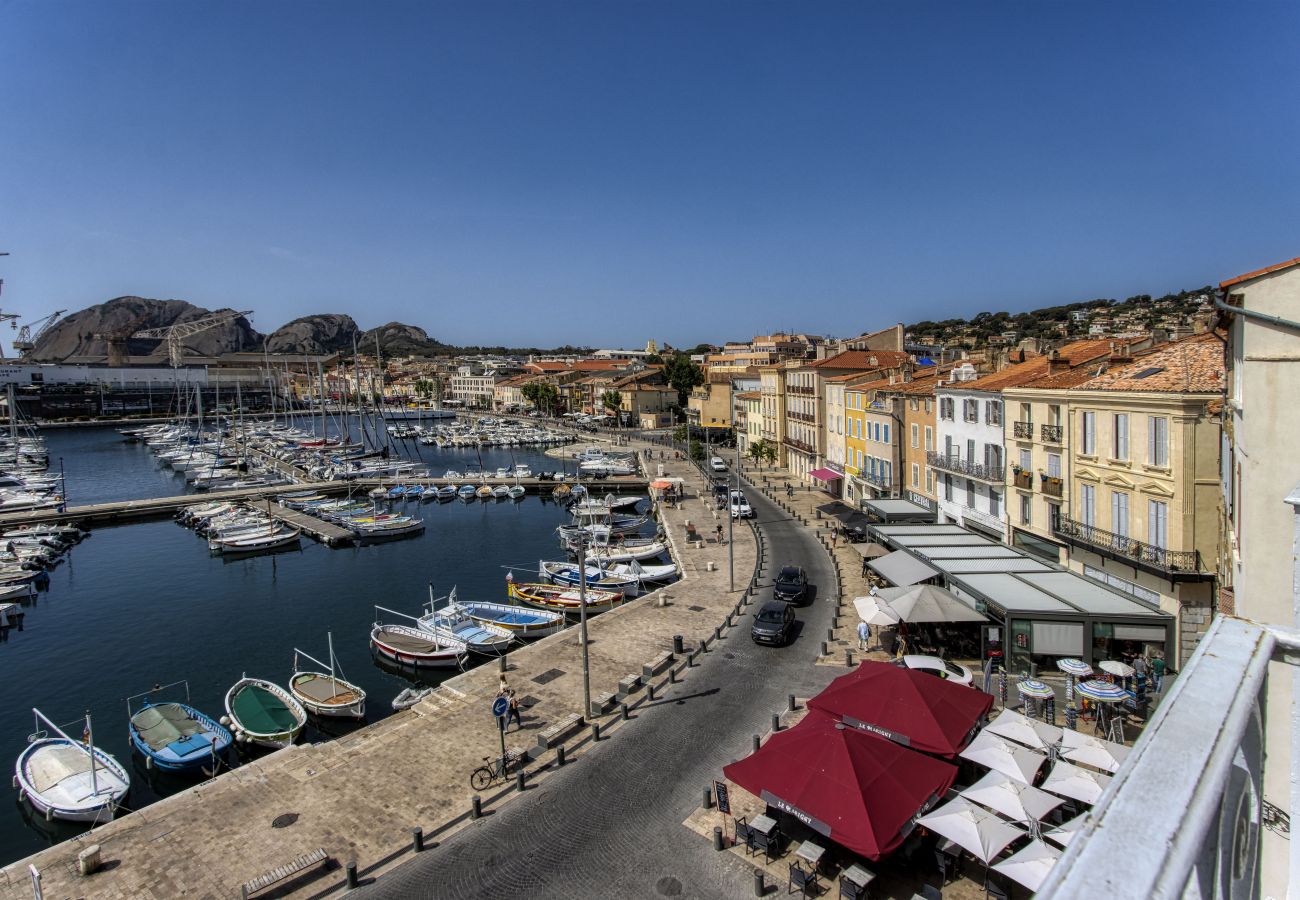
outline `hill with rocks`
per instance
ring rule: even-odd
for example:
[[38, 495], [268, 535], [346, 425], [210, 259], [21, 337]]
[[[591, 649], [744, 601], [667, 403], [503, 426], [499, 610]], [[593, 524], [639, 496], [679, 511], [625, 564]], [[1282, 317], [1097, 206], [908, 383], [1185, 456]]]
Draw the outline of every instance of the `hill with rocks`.
[[[201, 318], [214, 312], [181, 300], [160, 300], [129, 296], [122, 296], [71, 314], [50, 328], [35, 345], [29, 358], [41, 362], [62, 362], [71, 358], [106, 357], [108, 350], [107, 341], [96, 335], [125, 335], [140, 330], [164, 327]], [[186, 340], [186, 348], [195, 355], [214, 356], [226, 353], [258, 349], [262, 342], [262, 337], [243, 316], [233, 321], [211, 328]], [[160, 340], [135, 339], [128, 342], [127, 353], [138, 356], [156, 355], [165, 360], [167, 351]]]
[[362, 334], [355, 321], [347, 314], [317, 314], [298, 318], [282, 326], [265, 338], [264, 349], [270, 353], [303, 354], [322, 354], [336, 352], [351, 352], [355, 340], [360, 343]]
[[362, 352], [373, 353], [377, 337], [380, 350], [385, 357], [415, 356], [420, 357], [449, 354], [457, 349], [429, 337], [424, 330], [416, 326], [395, 322], [391, 322], [364, 333], [361, 342]]

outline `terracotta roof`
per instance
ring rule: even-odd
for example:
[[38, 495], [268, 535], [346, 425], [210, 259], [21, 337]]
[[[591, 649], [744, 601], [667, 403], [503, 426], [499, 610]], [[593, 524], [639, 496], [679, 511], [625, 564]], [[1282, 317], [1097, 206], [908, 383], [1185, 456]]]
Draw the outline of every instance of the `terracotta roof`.
[[1221, 288], [1226, 289], [1237, 284], [1252, 280], [1267, 274], [1294, 266], [1300, 265], [1300, 256], [1268, 267], [1250, 272], [1220, 283]]
[[761, 398], [761, 392], [742, 392], [734, 395], [734, 399], [747, 401], [750, 400], [756, 400]]
[[1080, 390], [1189, 393], [1222, 393], [1225, 388], [1225, 364], [1223, 344], [1212, 332], [1206, 332], [1163, 346], [1133, 362], [1118, 366], [1078, 386]]
[[882, 390], [892, 387], [888, 378], [874, 380], [867, 383], [852, 385], [849, 389], [855, 391], [861, 391]]
[[565, 371], [569, 369], [568, 364], [557, 361], [539, 361], [526, 364], [526, 368], [534, 369], [538, 372], [554, 372]]
[[[998, 372], [967, 382], [957, 382], [943, 387], [958, 390], [967, 390], [995, 392], [1011, 387], [1023, 386], [1048, 374], [1051, 362], [1048, 356], [1041, 356], [1008, 367]], [[1100, 340], [1080, 341], [1065, 345], [1057, 351], [1059, 361], [1073, 368], [1103, 357], [1108, 357], [1111, 351], [1110, 339]]]
[[823, 368], [871, 369], [899, 367], [911, 359], [910, 354], [899, 351], [867, 351], [852, 350], [839, 353], [834, 356], [808, 363], [808, 367]]

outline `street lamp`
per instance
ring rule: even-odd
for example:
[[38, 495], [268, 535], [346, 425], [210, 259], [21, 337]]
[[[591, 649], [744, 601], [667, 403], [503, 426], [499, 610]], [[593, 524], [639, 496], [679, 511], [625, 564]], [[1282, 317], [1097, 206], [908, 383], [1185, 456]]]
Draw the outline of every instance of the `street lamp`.
[[582, 656], [583, 691], [583, 720], [587, 720], [591, 715], [591, 698], [587, 618], [587, 595], [586, 556], [587, 533], [584, 528], [578, 532], [578, 550], [580, 617], [580, 640]]

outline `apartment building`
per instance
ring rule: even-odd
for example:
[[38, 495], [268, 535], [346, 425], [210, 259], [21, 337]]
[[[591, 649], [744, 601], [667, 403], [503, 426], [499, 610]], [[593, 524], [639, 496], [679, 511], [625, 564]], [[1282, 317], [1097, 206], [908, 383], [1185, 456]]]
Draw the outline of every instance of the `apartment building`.
[[[868, 411], [874, 399], [876, 389], [889, 384], [889, 380], [880, 378], [876, 372], [846, 374], [828, 379], [828, 398], [833, 392], [839, 396], [839, 407], [842, 412], [842, 421], [835, 424], [839, 435], [830, 436], [831, 418], [828, 414], [828, 443], [838, 440], [841, 445], [844, 479], [843, 492], [844, 500], [858, 506], [861, 501], [884, 495], [878, 487], [883, 478], [879, 441], [872, 441], [872, 430], [868, 420]], [[828, 457], [832, 451], [828, 445]]]
[[737, 438], [742, 456], [747, 456], [751, 447], [762, 441], [762, 394], [756, 390], [737, 393], [734, 398], [737, 409]]
[[918, 370], [911, 381], [895, 387], [901, 399], [902, 433], [899, 437], [902, 465], [902, 497], [920, 505], [934, 510], [937, 504], [935, 471], [929, 463], [928, 454], [936, 449], [936, 413], [935, 390], [940, 378], [945, 375], [949, 367], [940, 368], [936, 366]]
[[1071, 507], [1054, 522], [1053, 536], [1068, 547], [1068, 566], [1178, 617], [1177, 647], [1160, 647], [1174, 665], [1190, 656], [1212, 617], [1219, 531], [1219, 467], [1220, 417], [1225, 380], [1223, 344], [1217, 335], [1206, 333], [1159, 348], [1133, 361], [1119, 365], [1070, 389], [1067, 428], [1070, 432], [1068, 489]]
[[785, 381], [780, 367], [776, 366], [759, 367], [760, 389], [761, 427], [760, 432], [761, 438], [777, 449], [777, 465], [783, 467], [787, 465], [785, 438], [785, 421], [783, 412], [785, 400]]
[[1080, 366], [1109, 356], [1110, 344], [1106, 341], [1086, 341], [1069, 344], [1048, 354], [1010, 365], [1000, 371], [979, 377], [968, 363], [953, 368], [950, 380], [936, 388], [937, 418], [937, 448], [926, 456], [931, 467], [938, 471], [938, 502], [941, 521], [952, 521], [1001, 540], [1007, 539], [1005, 434], [1002, 390], [1032, 382], [1040, 377]]
[[[1266, 624], [1300, 628], [1300, 606], [1294, 585], [1296, 548], [1293, 544], [1300, 506], [1293, 506], [1300, 480], [1300, 418], [1295, 411], [1296, 386], [1300, 384], [1300, 266], [1299, 257], [1222, 282], [1223, 299], [1217, 304], [1221, 325], [1227, 329], [1228, 353], [1222, 451], [1222, 572], [1221, 610]], [[1263, 716], [1270, 725], [1265, 731], [1262, 801], [1267, 807], [1289, 811], [1293, 820], [1300, 810], [1300, 798], [1295, 787], [1296, 730], [1284, 726], [1297, 720], [1295, 670], [1275, 660], [1269, 666]], [[1294, 835], [1279, 834], [1278, 829], [1261, 829], [1261, 895], [1281, 897], [1300, 880]]]
[[1067, 426], [1071, 388], [1087, 381], [1099, 373], [1104, 362], [1045, 376], [1021, 386], [1009, 387], [1003, 390], [1005, 412], [1004, 437], [1008, 461], [1005, 477], [1010, 543], [1054, 563], [1064, 563], [1068, 546], [1055, 535], [1061, 517], [1069, 514], [1070, 492], [1070, 430]]

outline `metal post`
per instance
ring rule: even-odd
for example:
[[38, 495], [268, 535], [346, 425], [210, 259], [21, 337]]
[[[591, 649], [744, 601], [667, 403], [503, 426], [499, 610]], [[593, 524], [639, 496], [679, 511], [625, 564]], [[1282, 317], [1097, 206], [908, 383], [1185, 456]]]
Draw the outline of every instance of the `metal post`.
[[411, 828], [411, 832], [414, 852], [422, 852], [425, 847], [422, 827], [418, 826]]
[[565, 765], [566, 760], [565, 747], [562, 743], [556, 747], [556, 764], [561, 767]]
[[788, 694], [788, 711], [794, 711], [797, 709], [797, 705], [796, 698], [795, 694]]
[[777, 712], [772, 715], [772, 727], [771, 729], [773, 733], [779, 732], [781, 729], [780, 716]]
[[348, 862], [345, 869], [346, 875], [346, 886], [349, 891], [359, 887], [359, 881], [357, 869], [357, 862], [354, 860]]
[[587, 534], [585, 530], [580, 532], [578, 543], [578, 563], [580, 575], [580, 640], [582, 648], [583, 702], [584, 719], [590, 716], [591, 708], [590, 668], [589, 659], [587, 616], [587, 582], [585, 566], [585, 557]]
[[516, 789], [521, 793], [526, 790], [526, 772], [522, 769], [516, 773]]
[[707, 809], [711, 809], [713, 805], [713, 794], [711, 786], [704, 786], [702, 794], [702, 808]]
[[482, 805], [481, 796], [477, 795], [472, 796], [471, 819], [479, 819], [482, 815]]
[[593, 743], [601, 741], [601, 727], [599, 722], [591, 722], [591, 730]]
[[715, 851], [721, 851], [725, 849], [725, 845], [723, 837], [723, 829], [719, 826], [715, 826], [713, 829], [713, 844]]
[[759, 735], [755, 734], [752, 738], [753, 751], [756, 752], [760, 749], [761, 743], [761, 739]]
[[753, 890], [754, 888], [754, 896], [758, 897], [762, 897], [766, 894], [766, 889], [764, 877], [764, 870], [755, 868]]

